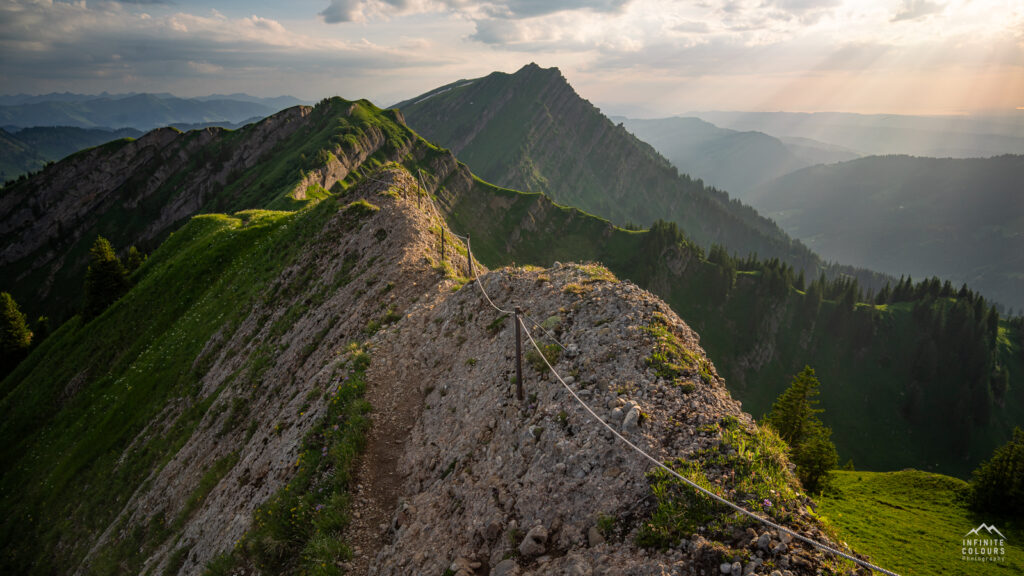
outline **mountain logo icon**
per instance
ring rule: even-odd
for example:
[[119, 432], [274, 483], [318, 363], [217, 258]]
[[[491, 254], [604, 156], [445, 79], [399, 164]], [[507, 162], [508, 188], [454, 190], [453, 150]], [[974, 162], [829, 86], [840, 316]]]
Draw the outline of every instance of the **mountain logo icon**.
[[969, 531], [965, 536], [966, 537], [973, 535], [977, 536], [981, 536], [981, 531], [984, 530], [990, 535], [994, 534], [998, 535], [1001, 539], [1006, 540], [1006, 537], [994, 526], [983, 523], [976, 528]]

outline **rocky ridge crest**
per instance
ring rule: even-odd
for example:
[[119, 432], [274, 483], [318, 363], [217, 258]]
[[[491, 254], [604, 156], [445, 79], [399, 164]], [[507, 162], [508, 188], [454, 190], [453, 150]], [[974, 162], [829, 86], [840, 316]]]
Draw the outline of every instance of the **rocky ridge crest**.
[[[423, 396], [423, 411], [410, 433], [400, 467], [407, 472], [398, 509], [389, 527], [390, 543], [380, 550], [369, 573], [377, 575], [454, 572], [460, 576], [483, 574], [718, 574], [725, 559], [731, 575], [736, 561], [742, 574], [812, 574], [835, 563], [817, 551], [760, 525], [737, 527], [719, 543], [702, 527], [677, 545], [661, 551], [638, 547], [635, 541], [656, 506], [648, 473], [652, 466], [592, 419], [534, 356], [524, 369], [525, 403], [517, 402], [514, 393], [514, 341], [512, 320], [490, 307], [472, 282], [436, 305], [415, 308], [376, 342], [375, 350], [393, 375], [418, 374], [414, 382]], [[680, 457], [702, 463], [712, 485], [729, 487], [733, 471], [713, 464], [712, 455], [724, 449], [720, 423], [731, 420], [752, 431], [756, 425], [729, 393], [699, 346], [697, 336], [660, 299], [628, 282], [619, 282], [599, 265], [557, 265], [550, 270], [505, 268], [479, 278], [499, 307], [517, 304], [567, 346], [553, 366], [598, 414], [648, 453], [666, 462]], [[648, 328], [665, 325], [701, 367], [675, 382], [658, 376], [649, 359], [658, 342]], [[804, 532], [828, 541], [806, 508], [809, 501], [800, 496], [790, 520]], [[539, 345], [551, 348], [551, 339], [527, 322]], [[533, 346], [525, 339], [524, 354]]]

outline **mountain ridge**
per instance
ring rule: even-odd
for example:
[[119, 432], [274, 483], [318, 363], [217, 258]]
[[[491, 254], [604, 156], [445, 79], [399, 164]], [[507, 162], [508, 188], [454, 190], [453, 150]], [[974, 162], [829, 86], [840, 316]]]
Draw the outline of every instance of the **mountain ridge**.
[[[404, 454], [415, 465], [402, 485], [406, 504], [388, 511], [398, 548], [384, 548], [375, 561], [380, 573], [434, 573], [454, 564], [497, 566], [519, 550], [522, 575], [607, 565], [631, 569], [693, 569], [717, 566], [723, 553], [749, 554], [760, 546], [799, 575], [836, 563], [802, 544], [755, 526], [742, 533], [710, 523], [707, 534], [721, 534], [715, 544], [701, 537], [675, 553], [638, 549], [629, 538], [592, 545], [584, 534], [595, 508], [618, 518], [625, 535], [639, 529], [652, 504], [638, 510], [634, 494], [647, 495], [649, 479], [636, 466], [623, 466], [574, 414], [559, 415], [565, 396], [541, 383], [542, 372], [527, 373], [531, 398], [545, 407], [522, 412], [508, 384], [510, 324], [486, 310], [474, 283], [466, 284], [465, 248], [450, 233], [407, 168], [385, 163], [339, 191], [292, 212], [258, 210], [197, 216], [167, 239], [142, 267], [136, 287], [88, 325], [75, 318], [50, 337], [8, 378], [20, 381], [0, 402], [7, 417], [1, 425], [4, 436], [21, 438], [19, 445], [3, 447], [0, 498], [5, 510], [3, 567], [18, 573], [197, 572], [203, 569], [288, 570], [350, 559], [343, 548], [323, 548], [322, 540], [304, 540], [321, 527], [320, 505], [345, 513], [333, 499], [361, 494], [355, 479], [333, 467], [333, 429], [357, 416], [328, 412], [364, 370], [367, 387], [382, 379], [402, 381], [404, 393], [420, 398], [424, 409]], [[588, 395], [620, 399], [623, 392], [587, 381], [604, 373], [603, 366], [630, 358], [619, 373], [645, 379], [629, 386], [623, 406], [649, 414], [636, 428], [621, 424], [655, 451], [692, 450], [691, 459], [712, 459], [718, 436], [696, 432], [713, 427], [729, 437], [768, 440], [730, 398], [696, 343], [696, 337], [664, 304], [597, 266], [570, 265], [551, 270], [545, 282], [537, 270], [478, 271], [496, 298], [515, 298], [535, 315], [560, 315], [567, 344], [579, 343], [580, 354], [563, 357], [567, 368], [578, 365]], [[645, 356], [657, 342], [641, 328], [652, 322], [703, 366], [706, 377], [693, 371], [672, 382], [655, 382]], [[783, 465], [773, 489], [779, 519], [819, 539], [828, 540]], [[582, 481], [614, 489], [576, 491], [580, 478], [555, 490], [537, 490], [532, 483], [553, 487], [561, 469], [618, 470], [614, 475], [595, 472]], [[431, 446], [419, 444], [438, 426], [460, 440], [448, 443], [459, 462], [438, 461]], [[546, 560], [518, 543], [521, 527], [541, 526], [547, 535], [537, 541], [550, 555]], [[609, 359], [586, 352], [592, 339], [631, 352]], [[452, 416], [475, 401], [500, 412], [473, 419]], [[444, 523], [454, 530], [442, 547], [421, 528]], [[288, 541], [269, 541], [273, 513], [284, 516]], [[136, 332], [129, 349], [104, 346], [127, 330]], [[664, 406], [689, 406], [685, 421], [667, 420]], [[710, 467], [703, 474], [731, 483], [745, 479]], [[480, 530], [461, 529], [476, 517], [490, 519]], [[48, 414], [33, 411], [55, 399], [59, 409]], [[352, 535], [332, 522], [328, 537]], [[595, 322], [610, 312], [619, 314], [613, 324]], [[45, 446], [49, 449], [42, 460], [29, 457]], [[577, 493], [577, 502], [563, 499], [560, 491]], [[567, 289], [577, 283], [587, 287], [583, 294]], [[598, 409], [610, 419], [617, 406]]]
[[[659, 294], [704, 335], [705, 346], [720, 364], [732, 391], [755, 412], [767, 411], [788, 380], [807, 363], [813, 363], [826, 383], [823, 397], [841, 454], [869, 468], [918, 466], [966, 476], [982, 456], [1005, 440], [1006, 426], [1022, 413], [1016, 383], [1024, 371], [1019, 362], [1020, 329], [991, 314], [985, 301], [972, 292], [944, 292], [940, 282], [898, 287], [899, 297], [867, 302], [862, 289], [847, 278], [805, 280], [791, 267], [775, 259], [737, 259], [717, 248], [706, 252], [672, 225], [657, 224], [651, 231], [626, 231], [578, 209], [558, 205], [540, 193], [524, 193], [496, 187], [478, 178], [449, 151], [433, 147], [401, 124], [401, 113], [380, 110], [368, 103], [333, 99], [297, 119], [296, 136], [273, 147], [264, 160], [238, 151], [258, 126], [233, 133], [218, 131], [191, 135], [208, 139], [210, 148], [196, 148], [201, 164], [228, 174], [225, 186], [210, 188], [211, 202], [183, 211], [240, 209], [250, 205], [290, 211], [339, 191], [383, 163], [412, 155], [405, 163], [438, 200], [446, 219], [461, 233], [472, 233], [474, 253], [489, 266], [502, 266], [514, 262], [548, 266], [555, 261], [601, 260], [619, 275]], [[122, 235], [114, 244], [121, 248], [140, 241], [143, 227], [125, 226], [123, 218], [111, 213]], [[75, 229], [83, 251], [102, 228], [82, 220]], [[66, 270], [65, 298], [72, 310], [81, 276]], [[852, 391], [861, 390], [868, 381], [878, 395], [894, 399], [878, 407]], [[928, 429], [909, 442], [889, 445], [883, 452], [869, 449], [874, 443]], [[232, 172], [219, 163], [237, 156], [255, 163], [251, 170]], [[39, 291], [15, 298], [35, 317], [40, 305]], [[942, 398], [959, 397], [972, 411], [957, 414]], [[938, 365], [954, 357], [970, 357], [969, 369]], [[879, 415], [882, 423], [865, 430], [860, 416], [865, 412]], [[955, 310], [960, 327], [945, 327], [943, 317]], [[94, 197], [133, 191], [122, 189], [89, 192]], [[139, 174], [140, 182], [155, 174], [156, 163]], [[75, 163], [66, 160], [50, 169], [61, 172]], [[993, 333], [989, 318], [1001, 325]], [[19, 284], [27, 291], [34, 281]]]
[[[579, 96], [557, 69], [543, 69], [532, 63], [512, 75], [498, 72], [472, 81], [460, 81], [430, 92], [431, 98], [415, 98], [396, 105], [412, 128], [429, 139], [449, 148], [481, 177], [496, 184], [526, 191], [543, 191], [559, 203], [572, 205], [622, 225], [648, 226], [657, 219], [676, 220], [696, 242], [706, 246], [716, 242], [742, 254], [756, 252], [766, 257], [776, 256], [805, 269], [816, 259], [805, 247], [787, 237], [778, 227], [727, 195], [682, 175], [652, 148], [606, 118], [591, 104]], [[562, 144], [568, 138], [579, 147]], [[477, 111], [473, 106], [487, 106]]]

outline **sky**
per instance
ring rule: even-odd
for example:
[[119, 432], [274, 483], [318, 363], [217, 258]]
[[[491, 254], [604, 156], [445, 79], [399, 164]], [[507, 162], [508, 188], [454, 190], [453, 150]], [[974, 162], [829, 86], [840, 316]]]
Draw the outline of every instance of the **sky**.
[[138, 0], [104, 1], [0, 0], [0, 93], [99, 92], [168, 92], [184, 97], [241, 92], [259, 96], [291, 95], [310, 101], [333, 95], [370, 99], [382, 107], [462, 78], [474, 78], [496, 71], [513, 72], [529, 62], [560, 69], [577, 91], [607, 113], [652, 118], [698, 110], [828, 111], [910, 114], [1024, 114], [1024, 0], [703, 0], [691, 3], [660, 0], [333, 0], [249, 1]]

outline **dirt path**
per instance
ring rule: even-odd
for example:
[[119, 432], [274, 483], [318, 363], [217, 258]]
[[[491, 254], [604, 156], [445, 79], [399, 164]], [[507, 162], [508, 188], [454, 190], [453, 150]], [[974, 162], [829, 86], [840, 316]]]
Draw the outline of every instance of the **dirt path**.
[[[353, 575], [365, 575], [377, 553], [388, 539], [391, 519], [397, 505], [401, 487], [406, 474], [399, 468], [406, 440], [421, 409], [422, 403], [421, 395], [416, 385], [386, 364], [372, 364], [367, 374], [366, 400], [373, 406], [372, 426], [368, 434], [366, 450], [357, 467], [351, 514], [352, 520], [346, 534], [346, 540], [353, 549], [353, 559], [345, 565], [346, 573]], [[379, 358], [386, 354], [373, 354]]]

